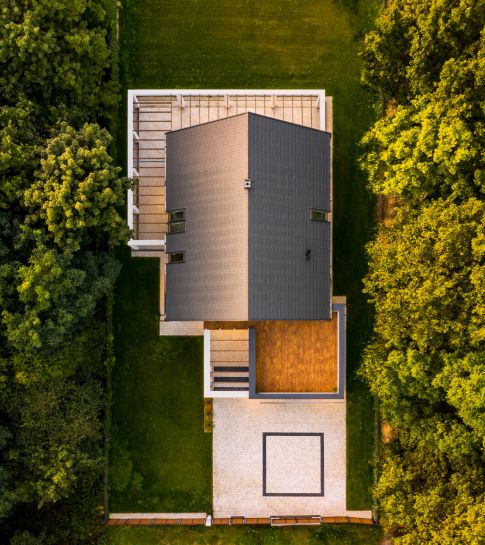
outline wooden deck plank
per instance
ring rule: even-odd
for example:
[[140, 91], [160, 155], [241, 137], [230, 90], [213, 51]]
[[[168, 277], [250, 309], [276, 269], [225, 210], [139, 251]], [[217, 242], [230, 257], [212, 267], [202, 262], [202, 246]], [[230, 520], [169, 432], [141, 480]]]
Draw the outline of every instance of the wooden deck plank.
[[165, 207], [165, 195], [161, 194], [163, 195], [140, 195], [138, 201], [139, 205], [143, 206], [150, 205], [160, 205], [164, 207]]
[[159, 215], [161, 223], [167, 220], [169, 216], [165, 212], [165, 205], [154, 204], [154, 205], [150, 204], [144, 205], [140, 204], [139, 206], [140, 210], [140, 214], [155, 214]]
[[[156, 185], [156, 183], [151, 180], [150, 184], [143, 182], [138, 184], [138, 191], [140, 196], [147, 196], [156, 195], [165, 196], [166, 190], [164, 185], [162, 185], [162, 180], [160, 179], [160, 185]], [[153, 178], [152, 180], [156, 180], [158, 178]]]
[[147, 229], [145, 229], [141, 225], [138, 230], [139, 235], [145, 240], [159, 240], [164, 239], [166, 234], [166, 229], [165, 231], [157, 226], [151, 226]]
[[140, 219], [139, 223], [168, 223], [168, 214], [165, 212], [161, 213], [157, 212], [151, 213], [146, 212], [145, 207], [143, 207], [144, 215], [141, 214], [141, 206], [140, 209]]

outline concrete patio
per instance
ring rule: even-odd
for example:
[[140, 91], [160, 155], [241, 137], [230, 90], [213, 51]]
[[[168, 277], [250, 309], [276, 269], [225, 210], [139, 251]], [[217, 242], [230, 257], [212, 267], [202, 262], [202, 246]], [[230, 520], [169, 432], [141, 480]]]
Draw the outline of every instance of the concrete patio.
[[215, 517], [227, 517], [234, 516], [255, 517], [319, 515], [327, 517], [348, 516], [371, 518], [371, 511], [348, 511], [346, 507], [346, 405], [345, 401], [312, 400], [264, 401], [245, 399], [214, 399], [213, 464], [213, 504]]

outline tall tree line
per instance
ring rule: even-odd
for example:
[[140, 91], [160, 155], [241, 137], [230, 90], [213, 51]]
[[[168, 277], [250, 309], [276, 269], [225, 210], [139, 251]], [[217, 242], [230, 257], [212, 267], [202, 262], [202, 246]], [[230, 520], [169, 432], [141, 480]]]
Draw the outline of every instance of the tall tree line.
[[118, 212], [129, 182], [121, 176], [110, 155], [111, 136], [107, 129], [116, 115], [118, 96], [114, 3], [110, 0], [3, 0], [0, 9], [0, 541], [14, 545], [31, 544], [85, 543], [95, 539], [95, 528], [102, 515], [102, 480], [104, 457], [102, 445], [106, 371], [111, 361], [108, 317], [110, 295], [121, 266], [112, 250], [130, 234]]
[[484, 447], [485, 443], [485, 243], [484, 202], [485, 178], [483, 164], [485, 89], [485, 4], [477, 0], [392, 0], [378, 20], [376, 30], [367, 35], [362, 53], [364, 64], [362, 80], [385, 105], [386, 114], [365, 134], [362, 164], [373, 192], [395, 203], [393, 215], [385, 219], [368, 248], [370, 264], [364, 287], [375, 308], [375, 336], [366, 349], [362, 373], [379, 401], [382, 414], [395, 430], [395, 439], [380, 449], [379, 476], [374, 492], [379, 504], [382, 523], [398, 545], [480, 545], [485, 535]]

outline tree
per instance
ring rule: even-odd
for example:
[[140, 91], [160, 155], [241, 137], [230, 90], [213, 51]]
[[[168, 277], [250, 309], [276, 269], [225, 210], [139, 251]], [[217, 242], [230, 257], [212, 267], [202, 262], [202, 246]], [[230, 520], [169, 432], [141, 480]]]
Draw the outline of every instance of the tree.
[[16, 106], [0, 108], [0, 209], [10, 209], [18, 204], [19, 196], [30, 184], [33, 173], [38, 167], [38, 156], [40, 152], [41, 141], [36, 130], [36, 117], [33, 112], [33, 103], [20, 99]]
[[[398, 105], [392, 115], [378, 120], [362, 140], [368, 150], [360, 163], [367, 173], [370, 186], [375, 193], [400, 197], [417, 205], [424, 200], [452, 196], [456, 199], [465, 199], [473, 196], [482, 197], [485, 186], [484, 163], [482, 151], [483, 143], [483, 118], [481, 98], [485, 92], [485, 67], [478, 56], [461, 61], [451, 59], [443, 64], [441, 78], [433, 92], [419, 95], [405, 105]], [[485, 39], [479, 49], [485, 55]]]
[[43, 108], [44, 117], [54, 121], [58, 119], [81, 120], [91, 119], [102, 114], [109, 117], [108, 110], [117, 104], [116, 84], [111, 78], [111, 55], [107, 22], [107, 13], [112, 9], [112, 2], [104, 1], [78, 0], [67, 2], [60, 0], [11, 0], [1, 6], [0, 13], [0, 95], [6, 105], [15, 106], [20, 93]]
[[381, 508], [383, 525], [396, 536], [395, 545], [454, 543], [479, 543], [476, 531], [485, 524], [485, 495], [480, 484], [485, 477], [482, 456], [485, 408], [485, 369], [484, 346], [485, 301], [484, 278], [485, 203], [472, 197], [459, 204], [450, 199], [438, 200], [416, 211], [402, 205], [394, 222], [389, 226], [382, 226], [378, 235], [369, 245], [370, 269], [364, 285], [376, 309], [376, 338], [367, 347], [361, 372], [379, 400], [383, 415], [398, 432], [398, 439], [382, 452], [380, 476], [374, 492]]
[[379, 336], [387, 350], [400, 349], [405, 346], [425, 354], [447, 351], [467, 350], [475, 345], [476, 330], [471, 323], [480, 323], [483, 319], [484, 304], [482, 287], [474, 280], [484, 272], [482, 243], [483, 239], [485, 203], [472, 197], [460, 205], [451, 199], [439, 200], [416, 212], [408, 209], [401, 210], [397, 221], [389, 228], [382, 228], [378, 236], [368, 247], [371, 260], [369, 273], [365, 281], [365, 289], [376, 308], [376, 328], [379, 332]]
[[0, 5], [0, 414], [0, 514], [3, 540], [15, 544], [83, 543], [93, 540], [93, 528], [99, 525], [101, 512], [103, 447], [102, 436], [103, 385], [112, 356], [108, 349], [109, 299], [121, 265], [112, 252], [117, 243], [125, 241], [129, 233], [117, 211], [123, 204], [128, 182], [120, 177], [109, 156], [110, 135], [96, 125], [83, 123], [98, 122], [105, 126], [117, 113], [118, 95], [115, 22], [116, 3], [111, 0], [8, 0]]
[[20, 266], [17, 274], [18, 306], [12, 310], [4, 309], [2, 316], [7, 338], [12, 347], [21, 352], [31, 352], [41, 349], [51, 350], [60, 346], [65, 339], [92, 317], [99, 300], [110, 292], [119, 273], [120, 266], [116, 258], [107, 254], [86, 252], [77, 256], [70, 252], [62, 252], [39, 245], [32, 254], [27, 265]]
[[484, 4], [475, 0], [431, 0], [427, 2], [416, 0], [394, 0], [383, 12], [376, 25], [376, 30], [369, 33], [365, 39], [362, 55], [365, 64], [362, 73], [362, 82], [386, 100], [395, 100], [400, 104], [406, 104], [418, 94], [433, 92], [436, 82], [440, 81], [442, 68], [451, 59], [461, 61], [477, 57], [478, 42], [483, 38], [483, 23], [485, 12]]
[[433, 451], [432, 446], [415, 446], [403, 448], [398, 444], [386, 448], [379, 479], [375, 491], [382, 513], [381, 522], [394, 535], [393, 544], [401, 545], [481, 545], [485, 527], [485, 497], [480, 485], [485, 475], [477, 461], [470, 466], [470, 460], [462, 460], [462, 467], [450, 475], [447, 456], [441, 451]]
[[32, 385], [27, 387], [18, 386], [14, 391], [10, 400], [11, 408], [10, 413], [17, 422], [18, 435], [15, 447], [9, 454], [10, 460], [16, 464], [19, 470], [16, 481], [16, 486], [23, 502], [35, 501], [40, 508], [47, 503], [56, 502], [70, 494], [76, 481], [83, 478], [87, 474], [97, 474], [102, 463], [102, 452], [99, 444], [101, 427], [99, 418], [102, 396], [101, 384], [80, 384], [68, 379]]
[[373, 90], [386, 107], [386, 116], [375, 123], [363, 140], [366, 150], [361, 163], [368, 176], [370, 189], [379, 196], [393, 197], [395, 216], [384, 223], [368, 247], [369, 270], [364, 287], [375, 308], [375, 338], [366, 348], [361, 372], [378, 400], [383, 415], [396, 431], [394, 442], [382, 448], [379, 464], [379, 477], [373, 493], [379, 504], [383, 526], [393, 535], [395, 545], [478, 545], [485, 533], [485, 508], [483, 452], [485, 405], [485, 279], [485, 247], [483, 145], [483, 116], [485, 33], [483, 26], [485, 3], [474, 0], [395, 0], [384, 10], [375, 30], [366, 37], [362, 54], [365, 64], [361, 80]]
[[115, 167], [107, 150], [111, 137], [107, 131], [92, 124], [86, 124], [78, 131], [63, 123], [57, 134], [49, 140], [41, 161], [41, 167], [36, 176], [36, 181], [25, 191], [24, 202], [30, 213], [26, 221], [34, 230], [40, 225], [46, 227], [47, 233], [58, 247], [75, 251], [85, 248], [100, 250], [111, 249], [118, 244], [128, 240], [129, 230], [124, 219], [120, 216], [118, 209], [124, 203], [126, 191], [130, 185], [129, 180], [119, 177], [120, 167]]

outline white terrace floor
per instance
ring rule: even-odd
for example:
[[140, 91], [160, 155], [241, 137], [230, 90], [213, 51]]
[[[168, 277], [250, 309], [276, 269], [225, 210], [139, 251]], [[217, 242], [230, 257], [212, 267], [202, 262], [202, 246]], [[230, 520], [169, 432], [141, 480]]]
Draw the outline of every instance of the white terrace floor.
[[303, 515], [372, 517], [370, 511], [346, 511], [346, 432], [345, 419], [346, 403], [312, 400], [263, 401], [246, 399], [214, 399], [213, 462], [213, 505], [215, 517], [243, 516], [248, 517], [295, 516]]

